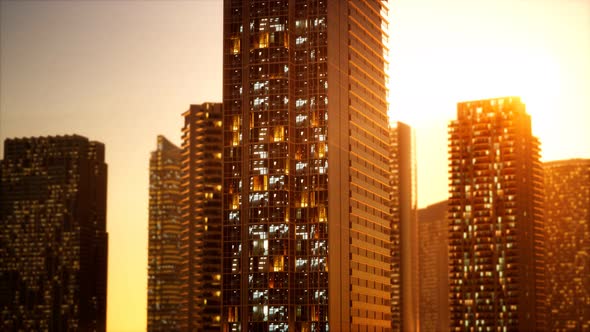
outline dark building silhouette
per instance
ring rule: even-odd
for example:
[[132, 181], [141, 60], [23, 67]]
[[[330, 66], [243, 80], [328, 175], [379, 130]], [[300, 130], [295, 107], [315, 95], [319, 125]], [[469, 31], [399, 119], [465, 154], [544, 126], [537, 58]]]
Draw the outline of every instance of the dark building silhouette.
[[224, 331], [304, 331], [391, 330], [391, 229], [388, 128], [385, 67], [387, 8], [383, 1], [315, 1], [305, 0], [237, 1], [224, 2], [223, 127], [224, 134], [223, 211], [223, 297], [222, 326]]
[[543, 331], [546, 327], [545, 265], [543, 207], [543, 176], [539, 156], [539, 141], [531, 134], [531, 118], [525, 111], [525, 106], [517, 96], [458, 103], [457, 119], [449, 124], [449, 199], [448, 206], [450, 294], [450, 323], [452, 331], [484, 331], [489, 328], [496, 330]]
[[104, 331], [106, 320], [107, 274], [106, 196], [107, 188], [107, 166], [104, 161], [105, 153], [104, 145], [81, 136], [74, 135], [10, 139], [4, 141], [4, 158], [0, 163], [0, 331], [66, 331], [70, 330], [91, 331]]
[[205, 331], [220, 330], [221, 302], [221, 210], [222, 176], [222, 105], [218, 103], [205, 103], [201, 105], [191, 105], [189, 110], [183, 114], [185, 122], [182, 132], [182, 146], [181, 215], [181, 310], [181, 331]]
[[147, 331], [179, 331], [180, 289], [180, 241], [181, 219], [180, 201], [181, 161], [181, 149], [170, 142], [163, 136], [157, 136], [157, 149], [151, 153], [150, 161], [149, 200], [148, 253]]
[[549, 312], [548, 323], [548, 329], [552, 331], [590, 331], [590, 159], [571, 159], [544, 163], [546, 204], [545, 211], [547, 238], [546, 242], [547, 248], [547, 301]]
[[419, 330], [419, 311], [418, 246], [417, 201], [417, 193], [415, 175], [415, 161], [413, 149], [413, 136], [411, 127], [401, 122], [397, 122], [390, 128], [391, 160], [392, 218], [392, 312], [393, 331], [399, 331], [410, 332]]
[[449, 290], [448, 259], [448, 242], [447, 201], [443, 201], [431, 205], [425, 208], [418, 210], [419, 236], [419, 310], [420, 332], [440, 332], [449, 330]]

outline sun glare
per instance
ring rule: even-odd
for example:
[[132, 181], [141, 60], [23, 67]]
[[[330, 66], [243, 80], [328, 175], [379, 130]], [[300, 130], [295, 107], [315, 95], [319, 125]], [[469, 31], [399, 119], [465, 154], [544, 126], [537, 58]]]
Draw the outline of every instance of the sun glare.
[[[491, 49], [481, 50], [475, 54], [469, 54], [474, 57], [469, 59], [458, 57], [460, 63], [457, 63], [457, 68], [464, 68], [465, 72], [456, 76], [465, 84], [460, 91], [474, 95], [467, 99], [480, 99], [498, 97], [510, 95], [520, 96], [526, 102], [532, 102], [536, 104], [553, 104], [560, 94], [560, 77], [559, 68], [556, 61], [549, 56], [535, 50], [520, 50], [508, 48]], [[461, 88], [460, 83], [456, 88]]]
[[[457, 102], [508, 96], [518, 96], [528, 105], [527, 110], [537, 122], [542, 121], [551, 116], [561, 96], [561, 72], [557, 61], [547, 54], [533, 50], [522, 50], [511, 48], [491, 48], [441, 50], [436, 56], [436, 62], [447, 64], [439, 67], [425, 65], [423, 72], [409, 77], [406, 81], [415, 87], [422, 87], [412, 91], [403, 86], [389, 87], [397, 92], [390, 97], [392, 115], [400, 120], [419, 123], [429, 117], [439, 122], [441, 115], [449, 119], [455, 115], [455, 107]], [[425, 99], [416, 104], [415, 100], [420, 96]], [[397, 70], [405, 75], [404, 68]], [[393, 72], [393, 77], [399, 73]], [[409, 92], [406, 96], [403, 92]]]
[[[528, 113], [532, 116], [533, 124], [533, 131], [535, 132], [550, 125], [552, 118], [556, 116], [560, 98], [562, 97], [561, 84], [561, 72], [557, 61], [549, 55], [533, 50], [527, 50], [517, 51], [508, 49], [499, 54], [494, 54], [486, 62], [495, 64], [487, 68], [488, 73], [484, 77], [479, 95], [482, 98], [489, 98], [513, 95], [520, 96], [522, 101], [526, 104]], [[485, 68], [483, 62], [480, 67]]]

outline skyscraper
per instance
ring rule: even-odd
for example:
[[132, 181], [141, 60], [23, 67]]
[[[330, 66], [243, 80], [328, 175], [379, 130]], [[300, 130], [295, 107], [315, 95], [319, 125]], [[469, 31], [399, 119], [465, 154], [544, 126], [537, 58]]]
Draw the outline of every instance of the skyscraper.
[[8, 139], [4, 143], [4, 158], [0, 163], [0, 271], [0, 331], [38, 331], [42, 330], [57, 331], [75, 330], [92, 331], [104, 331], [106, 319], [107, 274], [106, 192], [107, 188], [107, 166], [104, 161], [104, 145], [81, 136], [75, 135]]
[[571, 159], [544, 163], [546, 200], [545, 209], [547, 236], [547, 303], [549, 311], [548, 328], [552, 331], [590, 331], [590, 197], [590, 159]]
[[183, 115], [185, 120], [183, 129], [182, 140], [181, 219], [181, 312], [181, 331], [207, 331], [220, 330], [221, 303], [221, 224], [222, 164], [222, 105], [218, 103], [205, 103], [201, 105], [192, 105]]
[[410, 332], [419, 330], [419, 296], [418, 273], [418, 235], [417, 212], [417, 195], [415, 175], [415, 160], [413, 150], [413, 136], [411, 127], [401, 122], [397, 122], [390, 128], [391, 150], [391, 171], [392, 199], [391, 203], [393, 220], [392, 221], [392, 313], [393, 331], [399, 331]]
[[180, 232], [181, 228], [180, 193], [181, 169], [181, 149], [174, 145], [163, 136], [157, 136], [157, 149], [151, 153], [150, 164], [148, 249], [148, 282], [147, 331], [179, 331], [180, 287]]
[[450, 164], [448, 216], [449, 225], [450, 319], [451, 328], [455, 331], [516, 330], [525, 331], [540, 331], [545, 329], [545, 306], [544, 261], [543, 182], [542, 169], [539, 160], [539, 141], [531, 134], [531, 118], [525, 111], [525, 106], [517, 96], [458, 103], [457, 119], [449, 124], [449, 160]]
[[447, 200], [430, 205], [418, 211], [419, 235], [419, 290], [419, 308], [420, 332], [436, 332], [449, 331], [449, 287], [448, 264], [448, 243]]
[[223, 126], [224, 135], [223, 210], [223, 330], [228, 331], [308, 331], [329, 330], [340, 331], [370, 329], [378, 331], [391, 329], [391, 295], [389, 150], [385, 67], [387, 8], [384, 1], [281, 0], [265, 1], [227, 0], [224, 5]]

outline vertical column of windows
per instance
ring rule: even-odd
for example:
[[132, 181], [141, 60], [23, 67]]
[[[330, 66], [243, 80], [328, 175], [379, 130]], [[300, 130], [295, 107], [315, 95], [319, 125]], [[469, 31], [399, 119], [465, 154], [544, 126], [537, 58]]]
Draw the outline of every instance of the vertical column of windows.
[[401, 262], [401, 211], [400, 206], [401, 202], [400, 197], [401, 197], [400, 158], [400, 137], [398, 128], [391, 128], [390, 135], [392, 151], [391, 158], [391, 174], [392, 198], [391, 200], [392, 214], [391, 240], [392, 244], [391, 255], [392, 253], [391, 293], [392, 323], [393, 331], [402, 331], [402, 297], [401, 289], [402, 285]]
[[221, 169], [220, 149], [221, 139], [221, 104], [203, 104], [195, 107], [199, 109], [196, 115], [197, 119], [196, 123], [197, 127], [196, 136], [197, 142], [195, 154], [196, 163], [195, 168], [197, 172], [195, 191], [192, 201], [195, 205], [195, 211], [196, 215], [195, 222], [195, 273], [196, 302], [198, 309], [194, 327], [202, 328], [206, 330], [219, 328], [219, 309], [221, 304], [219, 259], [221, 252], [219, 240], [221, 236]]
[[296, 1], [295, 6], [294, 30], [293, 37], [294, 43], [291, 60], [294, 68], [293, 83], [294, 106], [294, 136], [293, 147], [294, 155], [292, 160], [294, 172], [291, 185], [293, 196], [292, 218], [295, 224], [295, 251], [294, 296], [296, 330], [323, 330], [327, 328], [327, 314], [328, 310], [327, 285], [328, 276], [327, 263], [328, 248], [327, 235], [327, 133], [327, 4], [322, 1]]
[[247, 121], [249, 135], [247, 139], [249, 175], [247, 179], [248, 205], [248, 314], [248, 329], [276, 331], [287, 330], [289, 315], [289, 273], [291, 264], [289, 260], [288, 204], [289, 196], [288, 188], [289, 178], [288, 148], [289, 126], [289, 38], [287, 30], [288, 18], [288, 1], [252, 1], [249, 6], [249, 27], [250, 31], [249, 60], [247, 65], [249, 97], [246, 105], [249, 109]]
[[241, 223], [243, 218], [241, 209], [242, 201], [242, 160], [243, 128], [242, 101], [244, 92], [242, 64], [245, 50], [248, 44], [244, 39], [243, 12], [242, 1], [235, 0], [227, 3], [224, 15], [224, 73], [223, 82], [224, 86], [223, 115], [223, 192], [222, 207], [223, 211], [222, 232], [223, 236], [222, 263], [222, 319], [224, 331], [239, 331], [241, 315], [241, 275], [243, 271], [242, 262]]

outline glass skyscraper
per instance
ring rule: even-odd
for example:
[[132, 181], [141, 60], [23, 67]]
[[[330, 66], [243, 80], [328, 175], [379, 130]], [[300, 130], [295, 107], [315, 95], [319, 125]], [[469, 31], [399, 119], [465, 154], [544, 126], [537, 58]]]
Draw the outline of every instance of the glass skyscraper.
[[420, 331], [427, 332], [447, 331], [449, 327], [449, 298], [448, 247], [447, 200], [427, 206], [418, 211], [419, 236], [419, 311]]
[[163, 136], [157, 136], [157, 149], [151, 153], [150, 164], [148, 250], [147, 331], [179, 331], [180, 287], [180, 240], [181, 220], [180, 201], [181, 161], [181, 149], [170, 142]]
[[542, 331], [546, 329], [545, 300], [545, 266], [543, 204], [543, 176], [540, 158], [539, 142], [532, 134], [530, 117], [525, 110], [525, 106], [518, 97], [507, 97], [458, 103], [457, 118], [449, 124], [449, 190], [448, 213], [449, 241], [450, 323], [452, 331], [516, 331]]
[[571, 159], [544, 163], [546, 203], [545, 210], [547, 233], [547, 303], [549, 311], [548, 328], [552, 331], [590, 331], [590, 159]]
[[393, 331], [413, 332], [419, 330], [418, 283], [418, 235], [417, 212], [417, 192], [415, 174], [415, 161], [413, 147], [413, 135], [411, 127], [401, 122], [397, 122], [390, 128], [391, 152], [391, 186], [392, 228], [391, 232], [392, 240], [391, 252], [392, 256], [392, 325]]
[[106, 323], [108, 235], [106, 229], [107, 166], [105, 162], [105, 148], [102, 143], [91, 141], [80, 135], [7, 139], [4, 143], [4, 158], [0, 163], [0, 331], [105, 331]]
[[193, 105], [183, 114], [184, 124], [182, 131], [181, 176], [181, 228], [180, 237], [181, 241], [180, 254], [181, 301], [180, 326], [182, 331], [219, 331], [221, 322], [221, 212], [222, 178], [222, 105], [218, 103], [204, 103], [199, 105]]
[[224, 331], [340, 331], [370, 329], [377, 331], [391, 330], [391, 220], [388, 125], [386, 96], [387, 8], [385, 1], [285, 0], [261, 1], [226, 0], [224, 4], [223, 123], [223, 198], [222, 327]]

